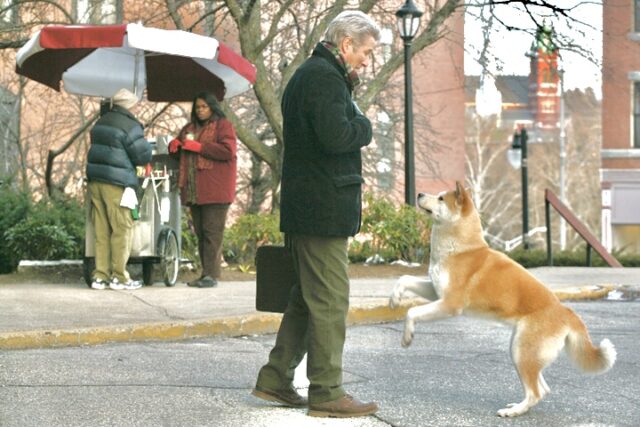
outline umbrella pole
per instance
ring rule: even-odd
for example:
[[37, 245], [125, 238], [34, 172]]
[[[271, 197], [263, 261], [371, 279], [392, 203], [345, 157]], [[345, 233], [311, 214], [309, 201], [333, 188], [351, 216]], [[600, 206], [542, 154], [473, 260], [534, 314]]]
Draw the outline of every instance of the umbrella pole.
[[141, 51], [138, 49], [135, 54], [134, 71], [134, 76], [133, 91], [134, 95], [138, 96], [138, 85], [139, 65], [140, 61]]

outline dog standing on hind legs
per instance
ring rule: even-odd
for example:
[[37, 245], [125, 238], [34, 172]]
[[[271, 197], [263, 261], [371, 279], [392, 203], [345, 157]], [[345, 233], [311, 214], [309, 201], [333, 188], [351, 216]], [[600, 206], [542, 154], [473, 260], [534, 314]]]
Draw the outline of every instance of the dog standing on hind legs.
[[520, 403], [511, 404], [497, 412], [500, 417], [512, 417], [521, 415], [537, 404], [550, 390], [541, 372], [555, 360], [561, 350], [565, 348], [571, 360], [586, 373], [604, 373], [612, 367], [616, 359], [616, 351], [610, 340], [604, 339], [597, 348], [592, 343], [585, 325], [575, 312], [561, 304], [554, 294], [524, 268], [502, 253], [490, 249], [484, 239], [480, 219], [467, 190], [457, 181], [455, 190], [436, 195], [418, 194], [418, 206], [432, 217], [431, 248], [428, 278], [403, 276], [397, 281], [390, 299], [391, 307], [397, 306], [405, 292], [412, 292], [433, 302], [408, 309], [401, 343], [406, 348], [413, 340], [416, 321], [431, 321], [461, 315], [493, 318], [513, 326], [511, 345], [512, 359], [524, 389], [525, 397]]

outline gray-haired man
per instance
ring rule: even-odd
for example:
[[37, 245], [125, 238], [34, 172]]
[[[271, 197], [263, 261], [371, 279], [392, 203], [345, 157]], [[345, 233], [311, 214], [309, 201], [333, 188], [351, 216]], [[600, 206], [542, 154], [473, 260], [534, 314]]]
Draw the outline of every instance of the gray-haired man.
[[[311, 57], [297, 69], [286, 87], [282, 102], [284, 141], [284, 154], [281, 193], [281, 230], [290, 236], [298, 283], [293, 289], [268, 363], [260, 370], [253, 395], [294, 407], [309, 406], [309, 415], [324, 417], [353, 417], [374, 414], [378, 409], [376, 403], [362, 403], [346, 394], [342, 386], [342, 359], [349, 299], [349, 281], [347, 273], [347, 238], [356, 234], [360, 227], [362, 174], [361, 148], [370, 144], [372, 136], [371, 124], [352, 101], [352, 91], [359, 82], [357, 70], [367, 66], [380, 34], [378, 26], [364, 12], [347, 11], [340, 14], [329, 24], [324, 40], [317, 45]], [[308, 352], [307, 375], [310, 381], [308, 402], [296, 392], [292, 385], [294, 370]]]

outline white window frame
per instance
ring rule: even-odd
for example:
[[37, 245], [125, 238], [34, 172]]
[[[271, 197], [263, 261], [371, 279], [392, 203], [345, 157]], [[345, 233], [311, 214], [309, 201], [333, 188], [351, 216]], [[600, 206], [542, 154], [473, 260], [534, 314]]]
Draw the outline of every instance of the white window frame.
[[[116, 24], [117, 15], [117, 4], [118, 0], [100, 0], [96, 1], [86, 0], [77, 0], [76, 7], [76, 14], [78, 23], [91, 24]], [[92, 7], [96, 7], [100, 9], [100, 14], [101, 18], [97, 21], [92, 21]]]
[[632, 81], [632, 86], [631, 90], [632, 94], [632, 135], [631, 148], [640, 149], [640, 81]]
[[[0, 16], [0, 22], [5, 23], [12, 23], [14, 18], [15, 8], [10, 8], [2, 13]], [[13, 4], [13, 0], [0, 0], [0, 10], [3, 10]]]

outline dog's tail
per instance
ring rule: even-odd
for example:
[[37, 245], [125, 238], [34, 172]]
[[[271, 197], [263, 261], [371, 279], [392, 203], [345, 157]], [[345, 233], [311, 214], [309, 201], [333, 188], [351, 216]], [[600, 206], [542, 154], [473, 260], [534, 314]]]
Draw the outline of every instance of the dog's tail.
[[578, 367], [585, 372], [590, 373], [597, 374], [606, 372], [614, 365], [617, 355], [614, 345], [607, 339], [603, 339], [598, 347], [593, 345], [586, 327], [580, 318], [570, 310], [570, 318], [569, 322], [570, 330], [566, 338], [566, 350], [569, 356]]

